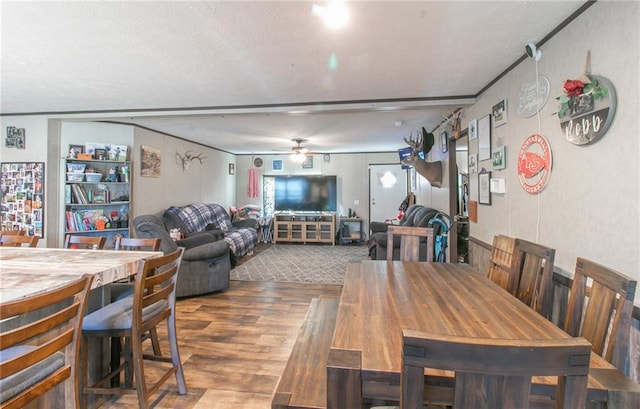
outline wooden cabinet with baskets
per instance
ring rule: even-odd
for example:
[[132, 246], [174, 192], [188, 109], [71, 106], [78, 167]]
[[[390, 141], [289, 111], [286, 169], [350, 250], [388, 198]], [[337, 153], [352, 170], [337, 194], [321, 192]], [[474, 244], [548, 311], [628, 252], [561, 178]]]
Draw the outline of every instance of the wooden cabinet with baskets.
[[64, 199], [65, 216], [64, 233], [107, 236], [107, 248], [113, 247], [113, 236], [118, 235], [128, 238], [130, 234], [131, 176], [131, 162], [95, 160], [65, 159], [65, 174]]
[[292, 242], [311, 243], [315, 242], [335, 244], [335, 215], [331, 213], [321, 213], [317, 214], [303, 213], [283, 213], [274, 215], [274, 224], [273, 239], [274, 243], [283, 242]]

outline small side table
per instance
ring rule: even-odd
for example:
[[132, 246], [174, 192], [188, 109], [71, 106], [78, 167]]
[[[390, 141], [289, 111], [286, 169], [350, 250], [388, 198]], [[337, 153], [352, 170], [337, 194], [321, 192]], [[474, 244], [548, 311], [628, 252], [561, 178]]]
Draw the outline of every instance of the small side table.
[[346, 244], [356, 244], [361, 245], [364, 240], [364, 236], [362, 228], [363, 219], [359, 218], [353, 218], [341, 217], [339, 224], [339, 244], [343, 245]]

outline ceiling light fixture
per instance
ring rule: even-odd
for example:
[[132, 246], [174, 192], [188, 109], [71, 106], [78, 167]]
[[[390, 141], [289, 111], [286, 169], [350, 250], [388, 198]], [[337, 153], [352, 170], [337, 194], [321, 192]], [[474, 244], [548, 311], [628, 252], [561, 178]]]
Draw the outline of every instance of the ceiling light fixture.
[[290, 157], [291, 161], [295, 163], [301, 163], [305, 161], [306, 157], [306, 156], [304, 153], [300, 152], [295, 152], [290, 155]]
[[322, 6], [316, 4], [312, 5], [312, 14], [321, 18], [326, 26], [332, 29], [338, 29], [344, 27], [348, 23], [350, 16], [349, 10], [344, 1], [340, 0], [333, 0]]

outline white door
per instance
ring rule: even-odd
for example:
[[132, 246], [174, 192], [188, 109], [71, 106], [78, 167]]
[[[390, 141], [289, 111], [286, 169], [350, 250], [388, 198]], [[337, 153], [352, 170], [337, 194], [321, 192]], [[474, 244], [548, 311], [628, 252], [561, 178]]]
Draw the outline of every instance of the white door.
[[382, 222], [386, 219], [394, 219], [399, 213], [398, 209], [408, 192], [407, 171], [401, 168], [401, 164], [388, 164], [384, 165], [369, 165], [369, 172], [370, 199], [369, 214], [369, 221], [378, 221]]

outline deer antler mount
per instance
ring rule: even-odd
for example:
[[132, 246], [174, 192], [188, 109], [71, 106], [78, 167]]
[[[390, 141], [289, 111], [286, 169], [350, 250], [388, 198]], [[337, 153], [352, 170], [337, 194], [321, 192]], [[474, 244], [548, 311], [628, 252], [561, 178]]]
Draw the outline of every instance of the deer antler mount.
[[203, 153], [199, 153], [197, 156], [192, 154], [193, 151], [186, 151], [183, 156], [176, 151], [175, 157], [176, 155], [176, 162], [182, 165], [183, 171], [188, 170], [192, 161], [196, 159], [202, 164], [204, 159], [208, 157], [202, 157]]
[[[432, 186], [439, 188], [442, 186], [443, 171], [442, 169], [442, 161], [428, 162], [419, 157], [419, 152], [423, 150], [423, 137], [418, 130], [415, 140], [410, 134], [409, 139], [403, 138], [406, 143], [414, 149], [411, 155], [402, 161], [405, 164], [413, 166], [417, 172], [428, 180]], [[428, 148], [425, 153], [428, 153], [433, 145], [433, 134], [428, 133], [423, 129], [424, 138], [428, 138], [427, 143]]]

